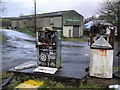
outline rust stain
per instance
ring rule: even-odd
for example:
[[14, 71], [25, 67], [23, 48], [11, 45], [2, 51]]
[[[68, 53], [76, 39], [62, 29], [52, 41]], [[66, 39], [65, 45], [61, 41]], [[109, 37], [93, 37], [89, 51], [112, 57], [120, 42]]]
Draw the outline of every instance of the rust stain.
[[107, 50], [99, 50], [101, 56], [107, 56]]

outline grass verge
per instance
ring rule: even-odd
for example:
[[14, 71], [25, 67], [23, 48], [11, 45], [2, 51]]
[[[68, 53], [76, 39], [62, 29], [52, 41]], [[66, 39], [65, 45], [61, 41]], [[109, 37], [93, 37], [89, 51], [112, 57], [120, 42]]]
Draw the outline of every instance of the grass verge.
[[120, 66], [115, 66], [114, 68], [113, 66], [113, 71], [120, 71]]
[[[52, 79], [50, 79], [46, 77], [42, 77], [35, 75], [37, 76], [32, 75], [31, 77], [31, 75], [21, 74], [15, 74], [14, 77], [6, 87], [3, 88], [6, 90], [12, 90], [21, 83], [24, 83], [22, 82], [26, 81], [30, 79], [38, 81], [42, 81], [45, 83], [40, 87], [38, 88], [62, 88], [69, 87], [71, 86], [67, 86], [63, 84], [60, 82], [58, 82]], [[2, 79], [6, 79], [6, 77], [10, 76], [11, 73], [5, 72], [4, 72], [2, 76]]]
[[100, 85], [94, 84], [90, 83], [92, 84], [80, 84], [79, 88], [85, 89], [89, 88], [87, 89], [93, 89], [94, 88], [95, 89], [102, 88], [98, 86]]
[[64, 38], [66, 37], [62, 38], [63, 41], [67, 41], [76, 42], [87, 42], [87, 38], [86, 40], [85, 37], [73, 38]]
[[2, 35], [0, 35], [0, 42], [2, 42]]
[[[63, 36], [62, 41], [66, 41], [77, 42], [86, 42], [88, 40], [84, 37], [74, 38], [68, 38], [64, 37]], [[35, 37], [36, 35], [36, 33], [32, 31], [30, 31], [27, 29], [18, 29], [16, 30], [24, 33], [26, 33]]]
[[28, 34], [35, 37], [36, 35], [36, 33], [32, 31], [30, 31], [27, 29], [17, 29], [17, 31]]
[[0, 42], [2, 42], [6, 41], [6, 37], [4, 37], [1, 33], [0, 36]]
[[[38, 81], [43, 81], [44, 83], [41, 87], [40, 86], [38, 90], [42, 88], [52, 88], [50, 89], [55, 88], [73, 88], [73, 90], [79, 88], [79, 89], [84, 88], [82, 89], [89, 88], [101, 88], [97, 85], [94, 85], [90, 84], [92, 85], [86, 84], [80, 83], [80, 84], [76, 82], [71, 80], [72, 81], [69, 81], [65, 82], [67, 81], [61, 82], [57, 81], [56, 82], [54, 78], [43, 77], [38, 75], [32, 75], [22, 74], [18, 73], [20, 74], [15, 74], [11, 81], [10, 82], [6, 87], [3, 88], [6, 90], [12, 90], [19, 85], [19, 84], [24, 82], [25, 81], [29, 80], [30, 79]], [[7, 78], [9, 76], [10, 76], [11, 73], [5, 72], [3, 72], [2, 78], [3, 80]], [[73, 84], [74, 83], [76, 84]]]

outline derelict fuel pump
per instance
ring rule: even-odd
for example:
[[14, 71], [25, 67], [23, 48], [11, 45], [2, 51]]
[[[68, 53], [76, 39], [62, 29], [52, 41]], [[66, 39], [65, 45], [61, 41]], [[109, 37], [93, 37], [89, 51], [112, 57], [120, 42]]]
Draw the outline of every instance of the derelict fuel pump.
[[37, 38], [37, 45], [36, 43], [37, 49], [38, 65], [39, 66], [45, 67], [60, 68], [61, 66], [61, 31], [59, 30], [54, 30], [50, 28], [44, 28], [46, 29], [37, 31], [37, 36], [36, 34]]
[[91, 28], [90, 35], [91, 33], [90, 40], [90, 59], [89, 74], [91, 76], [102, 78], [112, 78], [112, 73], [113, 59], [114, 43], [115, 28], [111, 25], [110, 25], [107, 23], [103, 24], [98, 24], [91, 26]]

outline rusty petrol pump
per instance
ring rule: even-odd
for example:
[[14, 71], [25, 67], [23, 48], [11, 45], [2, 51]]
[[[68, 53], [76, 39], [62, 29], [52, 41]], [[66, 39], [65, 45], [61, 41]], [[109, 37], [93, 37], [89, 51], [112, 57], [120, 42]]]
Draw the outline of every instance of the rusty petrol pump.
[[[41, 30], [37, 31], [37, 36], [36, 34], [37, 42], [36, 46], [37, 48], [37, 52], [38, 68], [35, 70], [33, 71], [35, 71], [47, 73], [54, 74], [61, 66], [61, 31], [59, 30], [53, 30], [53, 29], [49, 27], [47, 28], [47, 27]], [[52, 69], [53, 71], [54, 73], [52, 73]]]
[[114, 40], [115, 30], [113, 26], [112, 25], [102, 24], [97, 24], [92, 26], [91, 25], [90, 38], [90, 59], [89, 74], [90, 76], [102, 78], [112, 78], [112, 76], [113, 70], [112, 72], [113, 64], [113, 58], [114, 44]]

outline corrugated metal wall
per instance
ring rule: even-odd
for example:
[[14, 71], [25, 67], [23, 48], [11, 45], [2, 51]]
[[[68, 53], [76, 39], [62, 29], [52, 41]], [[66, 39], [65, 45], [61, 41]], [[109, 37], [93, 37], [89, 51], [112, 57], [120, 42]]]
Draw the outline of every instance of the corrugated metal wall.
[[17, 25], [16, 20], [12, 20], [14, 21], [11, 21], [11, 26], [13, 27], [17, 27], [16, 23]]
[[54, 17], [53, 22], [54, 27], [60, 27], [58, 28], [62, 27], [62, 17]]
[[113, 50], [107, 50], [95, 49], [91, 49], [90, 52], [91, 52], [90, 55], [91, 53], [90, 58], [90, 69], [89, 67], [90, 71], [90, 76], [92, 76], [104, 78], [112, 78], [112, 74], [113, 60]]
[[[50, 27], [50, 26], [57, 27], [62, 27], [62, 17], [49, 17], [45, 18], [37, 18], [37, 28]], [[53, 19], [53, 24], [51, 26], [50, 19]]]
[[79, 37], [79, 26], [73, 26], [73, 37]]

